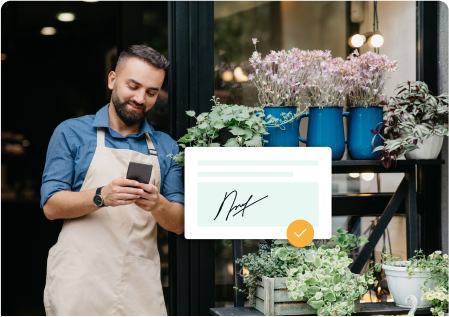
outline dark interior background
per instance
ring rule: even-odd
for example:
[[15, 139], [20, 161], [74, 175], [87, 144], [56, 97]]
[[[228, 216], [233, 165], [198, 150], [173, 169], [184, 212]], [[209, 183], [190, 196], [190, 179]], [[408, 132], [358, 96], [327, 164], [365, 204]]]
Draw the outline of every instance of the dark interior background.
[[[147, 44], [168, 57], [168, 29], [167, 2], [62, 2], [7, 2], [1, 8], [1, 39], [2, 43], [1, 80], [1, 219], [2, 240], [1, 283], [2, 288], [1, 305], [1, 315], [45, 315], [43, 304], [43, 291], [45, 286], [47, 253], [56, 242], [63, 220], [48, 221], [40, 208], [40, 188], [48, 143], [56, 125], [67, 119], [95, 113], [110, 101], [110, 92], [107, 88], [107, 74], [114, 69], [118, 51], [130, 44]], [[156, 130], [168, 132], [168, 91], [166, 83], [156, 105], [146, 118]], [[159, 229], [159, 247], [162, 265], [162, 279], [164, 287], [168, 287], [168, 240], [166, 231]], [[76, 14], [73, 22], [59, 22], [56, 17], [59, 12], [70, 12]], [[56, 27], [56, 34], [44, 36], [40, 32], [43, 27]]]

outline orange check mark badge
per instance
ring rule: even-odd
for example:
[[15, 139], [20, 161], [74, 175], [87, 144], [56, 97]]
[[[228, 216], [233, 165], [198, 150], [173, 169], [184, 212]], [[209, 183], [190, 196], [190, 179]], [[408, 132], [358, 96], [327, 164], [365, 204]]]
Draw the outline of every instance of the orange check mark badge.
[[304, 220], [296, 220], [289, 225], [287, 229], [287, 238], [291, 244], [297, 247], [304, 247], [310, 244], [314, 237], [314, 230], [312, 225], [308, 221]]

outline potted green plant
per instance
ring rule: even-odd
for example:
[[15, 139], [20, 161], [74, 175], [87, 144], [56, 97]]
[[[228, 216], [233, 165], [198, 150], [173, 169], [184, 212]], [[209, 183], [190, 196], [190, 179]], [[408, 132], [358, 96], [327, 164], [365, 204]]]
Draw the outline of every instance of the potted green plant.
[[[384, 144], [375, 148], [374, 152], [380, 150], [381, 152], [378, 158], [386, 168], [389, 168], [392, 160], [396, 160], [404, 155], [409, 159], [435, 159], [441, 150], [443, 137], [448, 135], [448, 94], [443, 94], [436, 97], [428, 90], [428, 86], [423, 82], [417, 81], [407, 81], [398, 84], [395, 91], [398, 91], [396, 97], [390, 99], [389, 104], [385, 106], [384, 113], [384, 125], [379, 129], [371, 131], [384, 140]], [[383, 137], [381, 134], [382, 130], [384, 133]]]
[[[187, 115], [196, 119], [196, 126], [187, 129], [188, 132], [177, 141], [180, 147], [184, 148], [188, 145], [194, 147], [240, 147], [244, 146], [253, 147], [261, 147], [265, 142], [263, 135], [267, 134], [265, 126], [264, 114], [256, 115], [256, 113], [262, 111], [262, 107], [249, 107], [238, 105], [231, 105], [221, 104], [218, 98], [213, 97], [211, 100], [214, 104], [210, 112], [204, 112], [196, 116], [195, 111], [186, 111]], [[175, 155], [171, 154], [167, 155], [172, 158], [180, 165], [184, 166], [184, 150]]]
[[357, 311], [359, 299], [368, 290], [368, 285], [374, 283], [371, 270], [362, 276], [352, 274], [348, 267], [354, 261], [347, 256], [349, 251], [369, 241], [364, 237], [357, 238], [340, 228], [336, 231], [339, 235], [327, 240], [314, 240], [308, 247], [298, 248], [278, 240], [272, 246], [270, 255], [261, 250], [256, 254], [248, 254], [235, 261], [242, 266], [247, 273], [243, 275], [251, 306], [261, 311], [266, 315], [298, 315], [315, 314], [327, 316], [332, 315], [349, 315]]
[[428, 256], [424, 255], [422, 250], [415, 251], [415, 255], [406, 261], [402, 261], [402, 257], [396, 257], [383, 253], [381, 257], [381, 262], [374, 265], [373, 270], [379, 271], [384, 268], [387, 279], [388, 286], [391, 293], [397, 306], [411, 308], [412, 304], [408, 304], [406, 300], [407, 296], [414, 295], [418, 300], [418, 308], [431, 307], [434, 296], [425, 297], [424, 294], [429, 293], [433, 293], [429, 290], [443, 288], [448, 290], [448, 267], [449, 263], [447, 255], [442, 255], [442, 251], [436, 251]]

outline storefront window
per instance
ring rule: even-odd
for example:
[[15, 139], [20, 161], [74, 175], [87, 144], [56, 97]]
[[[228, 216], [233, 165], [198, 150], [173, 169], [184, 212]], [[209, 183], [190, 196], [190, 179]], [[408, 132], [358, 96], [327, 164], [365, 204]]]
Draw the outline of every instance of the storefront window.
[[[220, 98], [222, 103], [244, 105], [250, 107], [260, 106], [257, 90], [249, 77], [254, 71], [248, 60], [255, 49], [251, 38], [258, 38], [257, 49], [264, 56], [272, 50], [288, 50], [294, 47], [304, 50], [330, 50], [333, 57], [340, 57], [344, 59], [355, 49], [348, 45], [349, 36], [354, 30], [362, 34], [372, 30], [373, 20], [373, 1], [365, 2], [362, 8], [362, 22], [355, 24], [351, 22], [350, 9], [350, 2], [338, 1], [242, 1], [238, 2], [226, 1], [217, 1], [214, 5], [214, 30], [215, 96]], [[387, 54], [391, 60], [398, 60], [398, 70], [387, 83], [387, 97], [392, 96], [394, 88], [398, 82], [415, 78], [416, 66], [415, 12], [416, 2], [378, 2], [379, 29], [385, 38], [385, 44], [379, 49], [379, 54]], [[404, 176], [404, 173], [390, 174], [337, 174], [333, 174], [332, 191], [333, 195], [341, 195], [363, 193], [394, 192]], [[228, 291], [217, 291], [216, 306], [233, 305], [232, 282], [232, 254], [231, 241], [216, 241], [216, 288]], [[369, 236], [369, 227], [375, 217], [345, 217], [333, 217], [333, 229], [342, 226], [359, 235]], [[389, 227], [394, 234], [390, 234], [393, 255], [406, 255], [405, 240], [405, 217], [395, 217]], [[265, 240], [244, 240], [244, 254], [258, 250], [258, 243]], [[300, 133], [303, 138], [307, 137], [307, 117], [301, 120]], [[374, 49], [366, 44], [357, 50], [361, 53]], [[382, 248], [382, 239], [375, 251], [377, 255]], [[350, 159], [346, 151], [343, 160]], [[348, 105], [345, 100], [345, 112]], [[305, 109], [305, 105], [301, 105], [301, 110]], [[344, 123], [347, 132], [346, 117]], [[306, 145], [298, 142], [301, 147]]]

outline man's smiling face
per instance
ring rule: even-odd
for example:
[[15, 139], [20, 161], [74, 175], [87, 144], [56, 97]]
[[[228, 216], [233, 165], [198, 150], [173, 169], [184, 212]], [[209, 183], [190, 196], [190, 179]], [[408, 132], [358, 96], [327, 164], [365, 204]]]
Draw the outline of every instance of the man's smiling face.
[[127, 126], [132, 126], [140, 123], [144, 120], [146, 115], [155, 104], [158, 94], [162, 86], [165, 76], [165, 71], [155, 67], [138, 58], [132, 57], [117, 66], [116, 73], [112, 72], [109, 76], [108, 86], [112, 91], [112, 102], [119, 117]]

